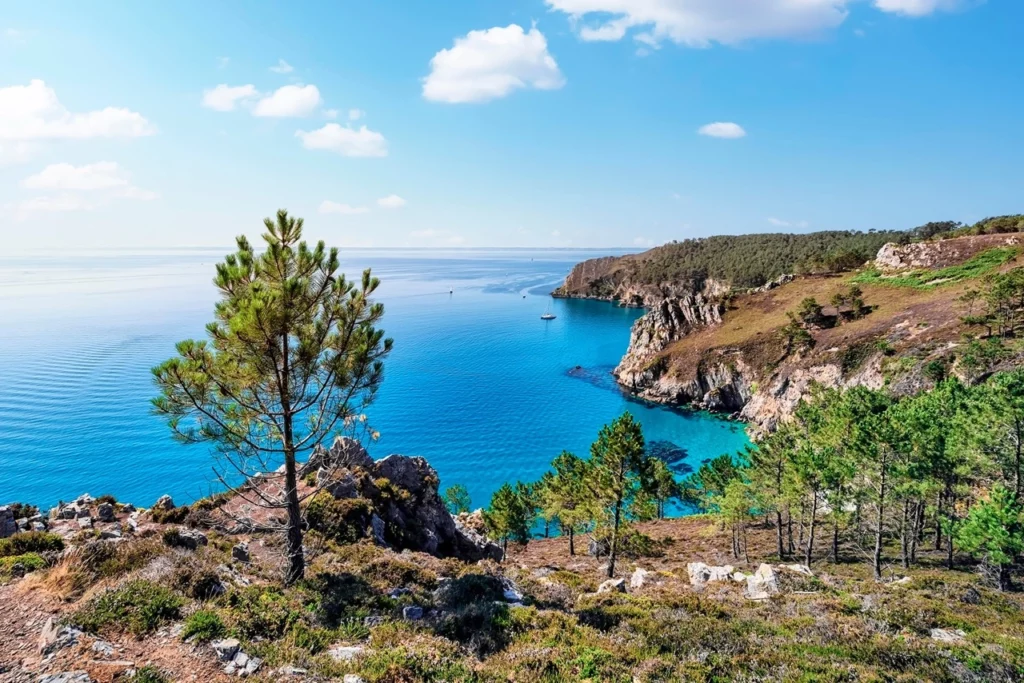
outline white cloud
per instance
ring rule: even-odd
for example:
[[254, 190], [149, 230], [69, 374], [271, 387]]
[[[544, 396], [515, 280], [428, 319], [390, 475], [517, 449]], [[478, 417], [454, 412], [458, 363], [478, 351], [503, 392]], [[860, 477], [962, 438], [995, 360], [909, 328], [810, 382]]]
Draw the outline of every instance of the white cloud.
[[729, 139], [736, 139], [745, 137], [747, 133], [740, 125], [730, 122], [715, 122], [703, 126], [697, 131], [701, 135], [718, 138]]
[[263, 98], [258, 102], [253, 110], [253, 115], [260, 117], [302, 117], [310, 115], [322, 103], [318, 88], [314, 85], [288, 85], [278, 89], [273, 93]]
[[809, 223], [806, 221], [789, 221], [771, 217], [766, 220], [775, 227], [785, 227], [802, 229], [809, 227]]
[[966, 4], [961, 0], [874, 0], [875, 7], [885, 12], [896, 13], [914, 17], [925, 16], [937, 11], [953, 11]]
[[292, 72], [295, 69], [283, 59], [279, 59], [278, 64], [269, 68], [270, 71], [275, 73], [282, 74], [287, 74]]
[[339, 116], [339, 109], [325, 109], [323, 112], [324, 118], [335, 119]]
[[364, 214], [369, 212], [368, 207], [355, 207], [348, 204], [335, 202], [328, 200], [324, 200], [320, 205], [318, 210], [320, 214], [332, 214], [351, 215]]
[[130, 174], [114, 162], [98, 162], [77, 167], [67, 163], [51, 164], [38, 173], [24, 179], [21, 183], [23, 189], [57, 193], [37, 196], [22, 201], [16, 205], [18, 217], [22, 219], [39, 212], [64, 212], [93, 209], [116, 199], [128, 199], [151, 202], [159, 197], [157, 193], [132, 185]]
[[385, 197], [383, 197], [377, 200], [378, 206], [389, 209], [395, 209], [403, 207], [407, 204], [407, 201], [403, 198], [395, 194], [392, 194]]
[[300, 138], [304, 147], [308, 149], [319, 149], [333, 151], [347, 157], [383, 157], [388, 155], [387, 141], [381, 133], [370, 130], [364, 125], [358, 129], [343, 127], [336, 123], [329, 123], [321, 128], [313, 131], [297, 131], [296, 136]]
[[61, 104], [52, 88], [46, 86], [43, 80], [31, 80], [28, 86], [12, 86], [0, 89], [0, 140], [86, 139], [90, 138], [137, 137], [150, 135], [156, 132], [155, 127], [142, 115], [124, 108], [111, 107], [84, 113], [72, 113]]
[[355, 121], [360, 119], [365, 116], [365, 111], [357, 108], [351, 108], [348, 113], [348, 117], [350, 121]]
[[531, 88], [546, 90], [561, 88], [565, 82], [556, 62], [548, 51], [545, 37], [535, 27], [526, 32], [520, 26], [513, 24], [508, 26], [472, 31], [463, 37], [456, 38], [453, 47], [439, 51], [430, 62], [431, 72], [423, 81], [423, 96], [428, 100], [452, 103], [482, 102], [506, 96], [516, 89]]
[[548, 7], [568, 14], [579, 27], [580, 37], [585, 40], [619, 40], [631, 29], [642, 29], [641, 35], [654, 42], [666, 40], [695, 47], [705, 47], [713, 42], [732, 44], [759, 38], [787, 38], [811, 35], [840, 25], [848, 17], [846, 7], [852, 0], [545, 0]]
[[250, 84], [239, 86], [229, 86], [225, 84], [220, 84], [215, 87], [204, 91], [202, 102], [202, 106], [218, 111], [226, 112], [234, 110], [239, 104], [256, 98], [259, 94], [254, 85]]

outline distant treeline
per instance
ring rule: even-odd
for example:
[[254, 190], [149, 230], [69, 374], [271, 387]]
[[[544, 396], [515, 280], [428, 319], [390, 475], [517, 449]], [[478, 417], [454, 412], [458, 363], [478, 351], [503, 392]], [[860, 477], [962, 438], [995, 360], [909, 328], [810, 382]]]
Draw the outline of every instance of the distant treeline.
[[728, 282], [735, 288], [757, 287], [785, 273], [799, 274], [841, 272], [857, 268], [873, 258], [884, 244], [891, 242], [900, 243], [971, 235], [1021, 231], [1024, 227], [1024, 215], [988, 218], [971, 226], [952, 221], [933, 222], [907, 231], [826, 231], [803, 234], [776, 233], [721, 236], [674, 241], [649, 251], [640, 258], [628, 261], [629, 277], [635, 281], [654, 284], [666, 282], [692, 280], [698, 282], [711, 278]]

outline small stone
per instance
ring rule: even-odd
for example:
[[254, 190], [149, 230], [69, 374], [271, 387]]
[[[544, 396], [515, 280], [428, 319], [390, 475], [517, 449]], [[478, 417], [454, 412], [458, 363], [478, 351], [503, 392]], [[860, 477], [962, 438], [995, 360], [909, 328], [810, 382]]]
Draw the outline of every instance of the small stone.
[[423, 618], [423, 608], [418, 606], [405, 606], [403, 609], [403, 619], [411, 621], [419, 620]]
[[88, 493], [84, 493], [76, 499], [76, 503], [80, 506], [86, 506], [92, 504], [94, 501], [93, 497]]
[[764, 600], [779, 592], [777, 577], [773, 568], [769, 564], [762, 563], [754, 574], [747, 577], [747, 583], [746, 594], [749, 599], [756, 600]]
[[111, 643], [97, 639], [92, 646], [92, 651], [100, 655], [107, 657], [113, 656], [115, 648]]
[[365, 679], [356, 674], [345, 674], [343, 678], [343, 683], [366, 683]]
[[92, 528], [93, 524], [91, 517], [79, 517], [77, 521], [79, 528], [83, 530]]
[[308, 673], [307, 669], [290, 665], [285, 665], [276, 670], [276, 674], [281, 677], [294, 676], [304, 676]]
[[47, 528], [45, 524], [41, 522], [32, 522], [32, 530], [38, 532], [44, 532]]
[[249, 661], [249, 657], [246, 653], [242, 651], [238, 651], [232, 660], [236, 667], [243, 668], [247, 665]]
[[250, 563], [250, 557], [249, 548], [247, 542], [241, 542], [232, 547], [232, 559], [245, 563]]
[[248, 676], [254, 674], [259, 670], [263, 663], [262, 659], [255, 657], [250, 657], [247, 662], [244, 669], [244, 675]]
[[70, 672], [42, 675], [38, 679], [38, 683], [93, 683], [93, 679], [89, 676], [87, 672], [81, 671]]
[[360, 646], [336, 646], [329, 649], [327, 654], [336, 661], [352, 661], [363, 654], [364, 648]]
[[218, 658], [222, 661], [229, 661], [233, 659], [238, 652], [240, 647], [240, 643], [237, 639], [231, 638], [221, 640], [212, 642], [211, 646], [217, 654]]
[[112, 529], [105, 529], [101, 530], [100, 534], [100, 538], [105, 540], [116, 539], [123, 537], [120, 529], [114, 528]]
[[155, 509], [160, 509], [166, 511], [172, 510], [176, 507], [171, 496], [165, 494], [159, 498], [156, 502], [153, 507]]
[[44, 625], [38, 641], [41, 654], [48, 655], [65, 648], [77, 644], [78, 639], [82, 632], [77, 629], [63, 625], [54, 617], [49, 617]]
[[136, 511], [136, 507], [130, 503], [126, 503], [121, 505], [121, 511], [125, 513], [131, 513]]
[[791, 564], [789, 565], [783, 565], [783, 569], [784, 568], [797, 573], [803, 574], [807, 576], [813, 577], [814, 575], [810, 568], [806, 565], [802, 564]]
[[626, 581], [623, 577], [616, 579], [611, 579], [607, 580], [600, 585], [597, 590], [597, 593], [609, 593], [613, 592], [624, 593], [626, 592]]
[[404, 595], [411, 593], [411, 589], [404, 587], [398, 587], [391, 590], [388, 594], [389, 598], [396, 599]]
[[691, 585], [696, 586], [703, 586], [705, 583], [719, 581], [727, 581], [731, 579], [735, 568], [731, 565], [717, 566], [710, 566], [702, 562], [696, 562], [687, 564], [687, 569]]
[[90, 512], [88, 506], [77, 506], [75, 509], [75, 517], [80, 518], [90, 517]]

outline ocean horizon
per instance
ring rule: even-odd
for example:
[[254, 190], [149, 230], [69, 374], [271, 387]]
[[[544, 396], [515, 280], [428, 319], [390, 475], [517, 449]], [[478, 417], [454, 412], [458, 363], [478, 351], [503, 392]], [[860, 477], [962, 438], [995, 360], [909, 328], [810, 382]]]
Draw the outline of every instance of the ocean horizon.
[[[550, 294], [576, 262], [599, 255], [617, 255], [631, 250], [567, 249], [342, 249], [342, 271], [354, 278], [368, 266], [382, 282], [376, 298], [386, 306], [382, 327], [395, 342], [378, 399], [367, 412], [369, 424], [382, 435], [367, 447], [375, 459], [394, 453], [424, 456], [439, 473], [442, 488], [459, 482], [468, 488], [475, 506], [486, 506], [493, 491], [506, 481], [537, 479], [562, 449], [585, 455], [599, 428], [627, 409], [639, 419], [647, 438], [681, 476], [708, 458], [742, 449], [748, 442], [742, 425], [702, 413], [671, 409], [634, 400], [619, 389], [610, 373], [626, 349], [631, 324], [643, 312], [596, 301], [551, 299]], [[202, 338], [215, 301], [214, 266], [230, 249], [176, 247], [30, 253], [0, 257], [0, 313], [6, 321], [0, 339], [0, 450], [4, 475], [0, 481], [0, 502], [21, 501], [48, 506], [83, 493], [110, 494], [146, 507], [165, 493], [181, 505], [218, 490], [211, 448], [175, 443], [162, 419], [152, 413], [149, 401], [156, 394], [149, 368], [174, 354], [174, 343], [184, 338]], [[548, 309], [558, 316], [552, 322], [539, 319]]]

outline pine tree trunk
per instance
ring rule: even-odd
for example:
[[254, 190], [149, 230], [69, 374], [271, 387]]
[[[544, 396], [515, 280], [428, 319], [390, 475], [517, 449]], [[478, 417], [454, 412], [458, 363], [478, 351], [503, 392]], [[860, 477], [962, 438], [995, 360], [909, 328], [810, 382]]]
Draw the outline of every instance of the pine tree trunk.
[[815, 538], [816, 522], [817, 492], [815, 489], [812, 493], [808, 539], [805, 556], [805, 564], [809, 567], [811, 563]]
[[286, 530], [287, 552], [289, 564], [285, 580], [286, 585], [290, 585], [304, 578], [304, 568], [302, 516], [297, 489], [297, 468], [294, 448], [293, 419], [289, 384], [290, 373], [289, 342], [286, 334], [282, 340], [282, 364], [280, 390], [283, 431], [283, 441], [285, 460], [285, 491], [287, 515], [287, 526]]
[[621, 500], [616, 502], [612, 535], [610, 547], [610, 554], [607, 572], [607, 578], [614, 578], [614, 571], [617, 554], [618, 533], [621, 519]]
[[569, 544], [569, 552], [570, 556], [575, 556], [574, 535], [574, 527], [570, 525], [568, 530]]
[[935, 540], [935, 550], [938, 551], [942, 549], [942, 512], [943, 492], [941, 491], [937, 493], [936, 507]]
[[903, 505], [900, 536], [901, 546], [901, 564], [904, 569], [909, 569], [909, 500], [904, 498]]
[[783, 523], [781, 510], [776, 509], [776, 528], [777, 554], [780, 560], [784, 558], [785, 554], [783, 540]]
[[792, 555], [795, 550], [794, 545], [792, 512], [791, 508], [787, 507], [787, 526], [788, 548], [788, 555]]
[[886, 490], [887, 460], [883, 454], [880, 467], [880, 479], [879, 496], [877, 506], [877, 516], [875, 532], [875, 541], [873, 555], [873, 572], [876, 580], [881, 580], [881, 558], [884, 529], [884, 506]]
[[838, 518], [834, 516], [833, 523], [832, 546], [832, 557], [833, 563], [838, 563], [839, 559], [838, 555], [839, 549], [839, 529]]

